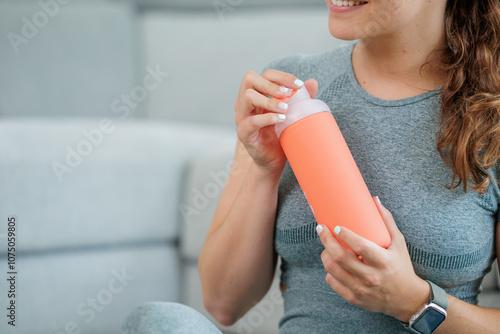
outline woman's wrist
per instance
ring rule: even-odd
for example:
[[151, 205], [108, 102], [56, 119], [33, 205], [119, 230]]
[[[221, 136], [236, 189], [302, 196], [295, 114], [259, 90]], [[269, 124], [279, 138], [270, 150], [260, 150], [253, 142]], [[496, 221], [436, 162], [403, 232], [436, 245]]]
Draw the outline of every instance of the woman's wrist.
[[424, 280], [416, 276], [415, 284], [409, 286], [408, 291], [401, 295], [401, 302], [399, 303], [400, 307], [396, 316], [395, 317], [402, 322], [409, 323], [410, 318], [424, 305], [428, 303], [430, 299], [430, 288], [428, 283]]
[[250, 168], [249, 173], [252, 177], [254, 181], [261, 182], [268, 184], [273, 184], [278, 185], [284, 170], [284, 165], [282, 168], [274, 169], [260, 166], [253, 162]]

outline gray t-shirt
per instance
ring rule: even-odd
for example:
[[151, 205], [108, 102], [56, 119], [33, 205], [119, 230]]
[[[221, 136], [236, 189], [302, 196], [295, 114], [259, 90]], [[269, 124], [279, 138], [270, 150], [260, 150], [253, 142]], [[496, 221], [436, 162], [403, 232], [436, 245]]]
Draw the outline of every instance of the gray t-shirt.
[[[463, 192], [462, 186], [449, 191], [445, 186], [451, 183], [452, 173], [442, 160], [436, 148], [436, 135], [439, 125], [441, 90], [435, 90], [413, 97], [397, 100], [383, 100], [368, 94], [357, 82], [352, 68], [351, 55], [354, 43], [314, 56], [294, 55], [271, 63], [268, 67], [291, 73], [304, 80], [314, 77], [319, 83], [318, 97], [329, 105], [372, 196], [378, 195], [386, 208], [391, 211], [400, 230], [404, 234], [415, 271], [420, 277], [430, 280], [444, 288], [448, 293], [469, 303], [476, 304], [483, 276], [488, 272], [495, 257], [494, 232], [500, 194], [498, 185], [493, 181], [486, 193], [481, 195], [474, 191]], [[406, 333], [398, 320], [380, 313], [369, 312], [348, 303], [335, 293], [325, 281], [326, 272], [319, 257], [324, 248], [314, 230], [317, 224], [288, 163], [280, 182], [275, 234], [275, 248], [282, 260], [282, 283], [290, 288], [283, 293], [285, 313], [280, 322], [279, 334], [300, 333]], [[489, 169], [491, 175], [496, 176], [496, 169]]]

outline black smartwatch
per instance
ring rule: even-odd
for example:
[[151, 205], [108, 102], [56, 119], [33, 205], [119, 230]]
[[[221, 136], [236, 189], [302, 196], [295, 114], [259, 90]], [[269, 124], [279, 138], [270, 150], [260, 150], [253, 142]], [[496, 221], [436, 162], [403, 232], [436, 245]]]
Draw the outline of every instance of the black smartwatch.
[[431, 282], [427, 281], [430, 286], [430, 301], [419, 309], [410, 319], [408, 324], [402, 322], [403, 326], [410, 332], [420, 334], [432, 334], [446, 318], [447, 314], [448, 302], [447, 294], [443, 289]]

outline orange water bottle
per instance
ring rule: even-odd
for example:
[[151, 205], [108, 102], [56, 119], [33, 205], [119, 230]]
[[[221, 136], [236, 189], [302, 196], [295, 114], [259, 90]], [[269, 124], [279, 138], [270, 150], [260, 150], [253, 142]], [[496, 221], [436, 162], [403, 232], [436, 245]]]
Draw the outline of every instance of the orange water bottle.
[[286, 121], [275, 125], [275, 129], [283, 150], [314, 215], [318, 224], [326, 225], [332, 232], [337, 225], [346, 227], [361, 236], [372, 241], [385, 248], [389, 246], [391, 239], [385, 224], [343, 137], [337, 124], [333, 117], [327, 104], [320, 100], [311, 98], [306, 88], [302, 87], [290, 97], [278, 99], [289, 104]]

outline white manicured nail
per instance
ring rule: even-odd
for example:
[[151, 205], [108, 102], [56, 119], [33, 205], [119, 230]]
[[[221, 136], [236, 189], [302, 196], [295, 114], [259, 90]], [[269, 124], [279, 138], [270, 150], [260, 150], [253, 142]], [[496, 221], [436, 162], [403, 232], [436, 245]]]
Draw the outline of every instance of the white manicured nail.
[[286, 119], [286, 115], [282, 114], [279, 114], [278, 116], [279, 120], [285, 120]]
[[337, 236], [340, 232], [341, 230], [341, 227], [340, 226], [336, 226], [334, 229], [334, 232]]
[[278, 105], [279, 108], [283, 110], [289, 109], [288, 108], [288, 104], [282, 102], [281, 101]]
[[280, 92], [281, 92], [285, 93], [289, 91], [290, 90], [286, 87], [282, 85], [280, 86], [279, 87]]
[[323, 230], [323, 229], [322, 225], [317, 225], [316, 230], [318, 235], [320, 235]]
[[300, 87], [302, 87], [304, 84], [304, 82], [298, 79], [295, 80], [295, 85], [296, 85]]

